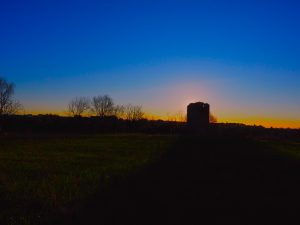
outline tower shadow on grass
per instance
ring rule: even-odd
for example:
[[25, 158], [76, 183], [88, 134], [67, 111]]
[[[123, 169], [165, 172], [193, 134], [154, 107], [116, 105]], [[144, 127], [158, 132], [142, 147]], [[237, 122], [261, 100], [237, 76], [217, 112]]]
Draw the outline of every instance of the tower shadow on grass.
[[125, 181], [114, 185], [106, 194], [100, 194], [63, 222], [67, 224], [89, 224], [126, 225], [143, 224], [147, 225], [160, 224], [250, 224], [299, 224], [298, 212], [300, 199], [300, 169], [299, 162], [295, 159], [277, 154], [256, 142], [243, 139], [206, 138], [186, 136], [179, 138], [167, 155], [159, 162]]

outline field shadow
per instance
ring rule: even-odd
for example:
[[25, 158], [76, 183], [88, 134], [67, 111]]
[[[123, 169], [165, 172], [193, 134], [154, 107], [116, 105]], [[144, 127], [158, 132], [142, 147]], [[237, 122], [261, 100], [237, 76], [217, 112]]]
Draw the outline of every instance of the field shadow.
[[245, 139], [217, 138], [209, 138], [184, 136], [179, 139], [161, 161], [124, 181], [114, 184], [109, 192], [96, 196], [73, 214], [68, 216], [63, 220], [63, 224], [119, 224], [127, 225], [142, 224], [226, 224], [299, 224], [298, 212], [299, 206], [300, 181], [299, 177], [300, 171], [299, 161], [273, 152], [257, 142]]

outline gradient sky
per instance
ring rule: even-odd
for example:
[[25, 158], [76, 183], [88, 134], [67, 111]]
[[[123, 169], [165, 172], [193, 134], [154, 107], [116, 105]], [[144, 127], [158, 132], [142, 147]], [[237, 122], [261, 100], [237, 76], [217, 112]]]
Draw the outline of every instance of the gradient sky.
[[220, 1], [188, 1], [139, 0], [133, 1], [75, 1], [49, 0], [25, 1], [3, 0], [0, 4], [0, 75], [16, 84], [16, 96], [23, 104], [27, 113], [64, 113], [68, 101], [76, 96], [90, 96], [109, 93], [118, 104], [134, 103], [142, 105], [149, 114], [164, 116], [180, 111], [184, 113], [186, 104], [192, 101], [202, 101], [210, 103], [213, 112], [221, 122], [237, 122], [278, 127], [300, 127], [300, 2], [288, 0], [276, 1], [232, 1], [228, 0]]

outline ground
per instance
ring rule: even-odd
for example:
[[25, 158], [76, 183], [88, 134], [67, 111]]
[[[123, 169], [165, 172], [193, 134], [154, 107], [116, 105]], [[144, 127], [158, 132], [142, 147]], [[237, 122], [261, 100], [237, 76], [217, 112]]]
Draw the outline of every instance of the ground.
[[300, 166], [298, 157], [300, 146], [299, 142], [260, 140], [245, 138], [234, 138], [186, 136], [116, 135], [105, 136], [35, 137], [10, 137], [1, 139], [0, 159], [1, 163], [0, 192], [2, 201], [1, 210], [1, 224], [148, 224], [300, 224], [297, 216], [300, 197]]

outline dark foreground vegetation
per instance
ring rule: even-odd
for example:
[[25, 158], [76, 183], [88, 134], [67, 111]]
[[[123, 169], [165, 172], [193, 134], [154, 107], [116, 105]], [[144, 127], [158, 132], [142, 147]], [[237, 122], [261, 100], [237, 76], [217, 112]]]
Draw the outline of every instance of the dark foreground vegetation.
[[198, 136], [186, 135], [119, 135], [65, 135], [9, 134], [0, 138], [0, 195], [1, 201], [0, 210], [0, 224], [150, 224], [299, 224], [300, 221], [298, 217], [300, 197], [300, 165], [299, 161], [300, 139], [294, 138], [261, 138], [238, 135], [226, 136], [219, 127], [219, 134]]
[[53, 224], [53, 219], [58, 216], [70, 212], [97, 193], [107, 192], [114, 182], [119, 182], [123, 180], [130, 174], [134, 174], [138, 170], [158, 160], [164, 154], [171, 144], [173, 138], [166, 136], [127, 135], [77, 136], [61, 136], [39, 135], [29, 135], [0, 137], [0, 224]]
[[181, 137], [166, 156], [155, 165], [143, 170], [138, 174], [132, 177], [122, 184], [113, 186], [106, 195], [100, 195], [77, 211], [72, 218], [67, 220], [69, 224], [213, 224], [299, 224], [300, 176], [299, 178], [300, 168], [299, 159], [284, 155], [284, 151], [289, 151], [298, 154], [300, 150], [300, 143], [284, 143], [285, 148], [280, 150], [272, 148], [274, 144], [283, 144], [267, 141], [258, 141], [243, 139]]
[[[85, 117], [66, 117], [48, 114], [49, 115], [4, 115], [0, 116], [0, 134], [34, 134], [38, 133], [51, 134], [91, 134], [124, 133], [168, 134], [190, 134], [189, 130], [185, 122], [156, 120], [150, 120], [146, 119], [132, 120], [119, 118], [115, 116], [109, 116], [101, 117], [97, 116]], [[248, 126], [243, 124], [223, 123], [211, 123], [209, 127], [205, 132], [212, 136], [222, 136], [227, 137], [232, 136], [237, 137], [254, 137], [278, 139], [300, 139], [300, 129], [291, 129], [265, 128], [261, 126]]]
[[0, 130], [4, 133], [17, 133], [22, 134], [27, 133], [43, 133], [54, 134], [61, 133], [86, 134], [113, 133], [146, 133], [159, 134], [182, 133], [186, 131], [185, 123], [181, 122], [156, 120], [158, 121], [144, 119], [136, 120], [121, 119], [114, 116], [98, 117], [99, 116], [83, 117], [66, 117], [55, 115], [7, 115], [5, 116], [0, 116]]
[[109, 225], [164, 224], [288, 224], [297, 221], [298, 204], [300, 199], [300, 131], [295, 129], [269, 129], [259, 126], [248, 126], [240, 124], [213, 124], [196, 135], [191, 134], [188, 125], [183, 122], [155, 120], [119, 118], [115, 116], [65, 117], [54, 115], [1, 115], [0, 123], [0, 225], [26, 224], [31, 225], [47, 224], [75, 225], [104, 224]]

